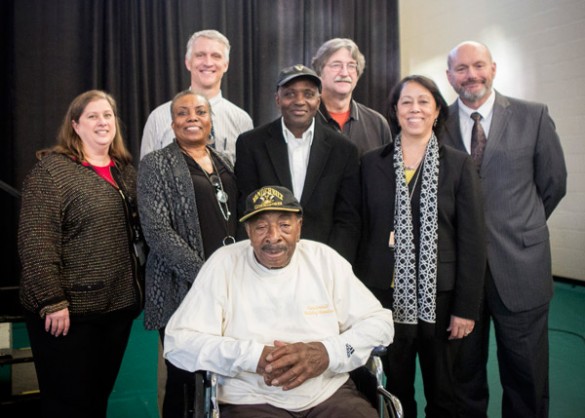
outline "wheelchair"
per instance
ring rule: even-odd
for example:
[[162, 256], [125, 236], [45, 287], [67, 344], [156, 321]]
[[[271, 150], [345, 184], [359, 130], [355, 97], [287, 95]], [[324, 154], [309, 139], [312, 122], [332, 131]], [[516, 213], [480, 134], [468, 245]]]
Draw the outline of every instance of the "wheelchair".
[[[350, 375], [359, 391], [364, 395], [377, 410], [379, 418], [403, 418], [403, 410], [399, 399], [385, 389], [386, 376], [384, 372], [381, 358], [386, 352], [386, 347], [381, 346], [374, 348], [370, 357], [365, 365], [351, 372]], [[206, 371], [197, 371], [195, 375], [195, 383], [192, 407], [184, 417], [189, 418], [220, 418], [220, 411], [217, 399], [217, 376], [213, 373]]]

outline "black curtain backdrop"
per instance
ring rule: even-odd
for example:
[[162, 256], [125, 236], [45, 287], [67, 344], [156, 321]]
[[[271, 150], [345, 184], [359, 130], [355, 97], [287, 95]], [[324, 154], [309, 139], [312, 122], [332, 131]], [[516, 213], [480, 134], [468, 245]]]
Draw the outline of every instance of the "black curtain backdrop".
[[[52, 145], [68, 105], [75, 96], [88, 89], [96, 88], [108, 91], [117, 99], [126, 142], [137, 163], [143, 126], [150, 111], [190, 85], [190, 78], [184, 64], [185, 44], [193, 32], [204, 29], [216, 29], [225, 34], [231, 42], [230, 66], [222, 84], [223, 96], [250, 112], [256, 126], [272, 121], [278, 114], [274, 101], [276, 79], [280, 68], [299, 63], [310, 66], [312, 56], [323, 42], [334, 37], [350, 37], [357, 43], [366, 57], [366, 69], [353, 95], [357, 100], [385, 114], [385, 103], [390, 88], [399, 80], [398, 0], [39, 0], [1, 0], [0, 5], [0, 44], [2, 55], [0, 85], [2, 101], [1, 131], [3, 135], [0, 170], [0, 180], [19, 190], [25, 175], [35, 162], [35, 151]], [[0, 286], [17, 285], [19, 272], [16, 249], [16, 229], [19, 205], [18, 199], [0, 189], [2, 271], [0, 275]]]

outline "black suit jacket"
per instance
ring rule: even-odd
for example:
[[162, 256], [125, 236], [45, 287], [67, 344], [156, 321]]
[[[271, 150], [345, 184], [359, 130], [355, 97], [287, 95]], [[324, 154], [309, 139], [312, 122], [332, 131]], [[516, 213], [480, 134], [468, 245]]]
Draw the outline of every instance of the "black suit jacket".
[[[360, 228], [359, 206], [360, 202], [359, 161], [356, 147], [343, 136], [316, 123], [301, 202], [303, 209], [302, 237], [327, 244], [336, 250], [349, 261], [353, 262], [359, 240]], [[280, 118], [270, 123], [239, 135], [236, 145], [236, 160], [235, 171], [240, 194], [239, 205], [240, 217], [243, 212], [245, 200], [249, 193], [263, 186], [276, 185], [287, 187], [292, 191], [292, 183], [288, 157], [287, 145], [283, 136]]]
[[[453, 304], [450, 314], [469, 319], [477, 319], [484, 280], [486, 260], [485, 235], [482, 201], [479, 179], [473, 162], [467, 154], [446, 146], [440, 146], [439, 156], [438, 213], [438, 257], [437, 292], [453, 291]], [[394, 255], [389, 246], [389, 236], [394, 227], [395, 185], [395, 171], [393, 165], [394, 143], [369, 152], [363, 156], [361, 164], [362, 194], [362, 238], [358, 257], [355, 268], [358, 276], [369, 288], [385, 290], [390, 289], [394, 265]], [[413, 199], [413, 207], [418, 207], [420, 195], [416, 192]]]

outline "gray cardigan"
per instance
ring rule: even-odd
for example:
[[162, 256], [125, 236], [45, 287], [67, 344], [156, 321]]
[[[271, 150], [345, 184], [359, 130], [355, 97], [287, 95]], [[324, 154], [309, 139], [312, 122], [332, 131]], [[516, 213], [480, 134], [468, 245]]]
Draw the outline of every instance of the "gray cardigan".
[[[164, 327], [187, 293], [205, 259], [195, 193], [190, 173], [183, 154], [177, 144], [174, 142], [164, 148], [147, 154], [140, 162], [137, 187], [139, 212], [144, 235], [150, 250], [146, 266], [145, 299], [144, 321], [146, 329], [159, 329]], [[220, 158], [232, 173], [232, 165], [225, 156], [209, 148], [212, 153]]]

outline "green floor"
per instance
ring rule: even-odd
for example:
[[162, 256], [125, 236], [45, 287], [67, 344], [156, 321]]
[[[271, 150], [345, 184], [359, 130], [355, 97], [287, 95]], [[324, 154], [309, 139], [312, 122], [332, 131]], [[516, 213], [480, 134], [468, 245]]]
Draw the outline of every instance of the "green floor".
[[108, 418], [127, 418], [131, 417], [152, 418], [159, 417], [157, 401], [157, 373], [158, 351], [158, 332], [144, 330], [142, 314], [134, 323], [127, 351], [113, 392], [110, 398], [108, 410]]
[[[550, 316], [550, 387], [551, 393], [550, 418], [583, 418], [585, 402], [585, 286], [559, 282], [555, 282], [555, 295], [552, 302]], [[127, 351], [117, 383], [110, 399], [108, 418], [120, 418], [137, 417], [154, 418], [158, 417], [157, 395], [157, 365], [158, 333], [144, 331], [141, 316], [135, 322]], [[500, 406], [501, 392], [496, 361], [496, 348], [493, 333], [490, 349], [489, 376], [491, 395], [489, 409], [489, 418], [500, 418]], [[423, 416], [424, 406], [420, 373], [417, 377], [417, 394], [419, 405], [419, 417]], [[22, 329], [18, 338], [18, 327], [15, 327], [15, 346], [22, 345], [27, 341], [21, 335], [26, 332]]]
[[[585, 285], [577, 285], [556, 281], [555, 286], [555, 293], [551, 305], [549, 321], [550, 361], [550, 418], [585, 418]], [[490, 391], [490, 401], [488, 409], [488, 418], [501, 418], [501, 404], [502, 390], [500, 385], [494, 332], [492, 327], [490, 335], [490, 348], [488, 366], [488, 375]], [[419, 417], [424, 417], [424, 407], [425, 403], [420, 372], [417, 376], [417, 402], [419, 406]]]

